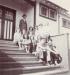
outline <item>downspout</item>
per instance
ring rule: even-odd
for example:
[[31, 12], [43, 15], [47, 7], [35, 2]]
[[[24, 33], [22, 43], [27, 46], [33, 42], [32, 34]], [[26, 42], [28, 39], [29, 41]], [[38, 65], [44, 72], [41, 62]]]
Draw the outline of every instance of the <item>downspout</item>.
[[34, 28], [35, 30], [36, 22], [36, 0], [35, 0], [34, 9]]
[[60, 35], [60, 14], [58, 10], [58, 35]]

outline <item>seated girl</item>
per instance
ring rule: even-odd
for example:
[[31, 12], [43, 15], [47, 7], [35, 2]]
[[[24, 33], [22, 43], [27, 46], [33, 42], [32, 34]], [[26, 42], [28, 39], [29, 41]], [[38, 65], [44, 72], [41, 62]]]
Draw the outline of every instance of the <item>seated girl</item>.
[[47, 56], [46, 43], [46, 39], [41, 37], [37, 44], [36, 53], [37, 51], [37, 56], [40, 62], [43, 62], [45, 65], [47, 62]]
[[30, 53], [34, 52], [35, 50], [35, 40], [34, 36], [35, 38], [34, 32], [34, 28], [33, 27], [29, 27], [28, 35], [30, 40], [31, 40], [30, 47]]
[[18, 44], [20, 40], [20, 29], [18, 28], [14, 34], [14, 38], [13, 43]]
[[23, 45], [26, 52], [29, 53], [30, 51], [30, 45], [31, 41], [26, 33], [23, 37], [22, 45]]
[[27, 33], [25, 29], [23, 29], [23, 33], [21, 33], [19, 43], [19, 49], [22, 50], [26, 50], [27, 53], [28, 46], [30, 43], [30, 41], [28, 37]]

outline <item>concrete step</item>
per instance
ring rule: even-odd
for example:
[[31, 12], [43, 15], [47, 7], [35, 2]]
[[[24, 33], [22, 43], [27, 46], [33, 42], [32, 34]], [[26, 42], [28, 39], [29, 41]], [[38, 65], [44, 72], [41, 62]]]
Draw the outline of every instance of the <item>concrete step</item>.
[[22, 67], [18, 68], [14, 68], [6, 69], [0, 69], [1, 74], [3, 71], [3, 75], [4, 73], [8, 75], [14, 74], [12, 75], [16, 75], [20, 74], [18, 75], [23, 74], [35, 73], [39, 72], [43, 72], [47, 71], [45, 72], [49, 71], [53, 71], [59, 69], [60, 69], [60, 65], [55, 66], [51, 65], [53, 66], [41, 66], [29, 67], [20, 68]]
[[0, 57], [35, 57], [35, 55], [30, 53], [21, 53], [13, 54], [9, 53], [11, 54], [7, 53], [8, 54], [4, 53], [0, 53]]
[[37, 60], [35, 61], [39, 60], [35, 57], [30, 57], [26, 56], [28, 57], [11, 57], [13, 58], [9, 57], [10, 58], [6, 57], [0, 57], [0, 62], [11, 61], [12, 58], [14, 61], [28, 61], [26, 62], [30, 61], [34, 61]]
[[18, 46], [17, 48], [7, 47], [6, 47], [0, 47], [0, 50], [19, 50]]
[[[6, 54], [18, 55], [23, 55], [28, 53], [21, 52], [23, 53], [19, 52], [3, 52]], [[2, 54], [1, 52], [0, 54]]]
[[13, 45], [13, 41], [4, 40], [0, 40], [0, 43], [3, 44], [9, 44]]
[[9, 69], [7, 68], [11, 69], [10, 68], [22, 67], [26, 67], [39, 66], [43, 66], [42, 62], [36, 61], [27, 61], [29, 62], [25, 61], [17, 61], [19, 62], [14, 61], [12, 62], [0, 62], [0, 69]]
[[11, 54], [15, 54], [20, 53], [18, 54], [22, 53], [26, 53], [26, 51], [24, 50], [0, 50], [0, 55], [2, 53]]
[[7, 44], [1, 44], [0, 42], [0, 47], [9, 47], [14, 48], [18, 48], [18, 46], [14, 44], [13, 45]]

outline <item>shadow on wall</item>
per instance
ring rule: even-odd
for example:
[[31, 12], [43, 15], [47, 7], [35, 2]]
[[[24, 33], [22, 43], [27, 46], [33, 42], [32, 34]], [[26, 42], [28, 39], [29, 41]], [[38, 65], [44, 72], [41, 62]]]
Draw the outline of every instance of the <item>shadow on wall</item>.
[[[9, 69], [16, 68], [22, 68], [23, 67], [20, 63], [16, 63], [18, 62], [16, 61], [9, 56], [5, 53], [1, 51], [0, 52], [0, 75], [19, 75], [23, 73], [23, 70], [22, 69], [18, 70], [11, 70]], [[13, 62], [17, 64], [10, 64], [10, 62]], [[6, 62], [7, 62], [7, 64], [3, 64]], [[6, 70], [8, 71], [3, 71]], [[1, 57], [2, 57], [2, 58], [1, 59]], [[7, 70], [8, 69], [10, 70]]]

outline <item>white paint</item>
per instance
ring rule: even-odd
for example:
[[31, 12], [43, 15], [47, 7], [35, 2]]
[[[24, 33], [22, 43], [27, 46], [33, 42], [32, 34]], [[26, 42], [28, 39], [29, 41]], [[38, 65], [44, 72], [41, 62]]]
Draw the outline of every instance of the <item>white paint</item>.
[[59, 17], [60, 24], [59, 22], [60, 26], [59, 24], [60, 28], [60, 34], [64, 34], [69, 33], [69, 50], [70, 48], [70, 28], [67, 28], [63, 27], [63, 25], [62, 18], [66, 19], [70, 21], [70, 18], [69, 18], [65, 16], [60, 14], [60, 19]]
[[64, 8], [68, 10], [70, 14], [70, 0], [48, 0]]
[[39, 2], [37, 2], [36, 7], [36, 25], [43, 24], [44, 26], [43, 32], [45, 28], [46, 32], [52, 35], [54, 35], [58, 34], [58, 14], [57, 17], [57, 21], [54, 21], [44, 17], [41, 17], [39, 14]]
[[25, 9], [25, 11], [27, 15], [27, 19], [28, 29], [30, 26], [34, 27], [34, 7], [30, 5], [29, 6], [28, 4], [27, 9]]
[[69, 35], [65, 34], [64, 35], [60, 35], [58, 36], [52, 37], [54, 45], [55, 45], [57, 50], [62, 57], [62, 60], [61, 67], [64, 67], [60, 70], [64, 69], [68, 69], [69, 70], [68, 55], [68, 43], [67, 36]]
[[[50, 35], [63, 34], [69, 33], [70, 34], [70, 29], [63, 27], [62, 20], [62, 18], [64, 18], [68, 20], [70, 20], [70, 18], [67, 17], [63, 15], [59, 14], [60, 17], [58, 19], [58, 13], [57, 16], [57, 21], [54, 21], [44, 17], [41, 17], [39, 14], [39, 0], [36, 4], [36, 23], [37, 27], [39, 24], [43, 24], [43, 28], [42, 26], [41, 28], [36, 34], [40, 35], [38, 34], [41, 33], [39, 34], [49, 33]], [[69, 36], [69, 45], [70, 43], [70, 35]], [[70, 46], [69, 47], [70, 49]]]

